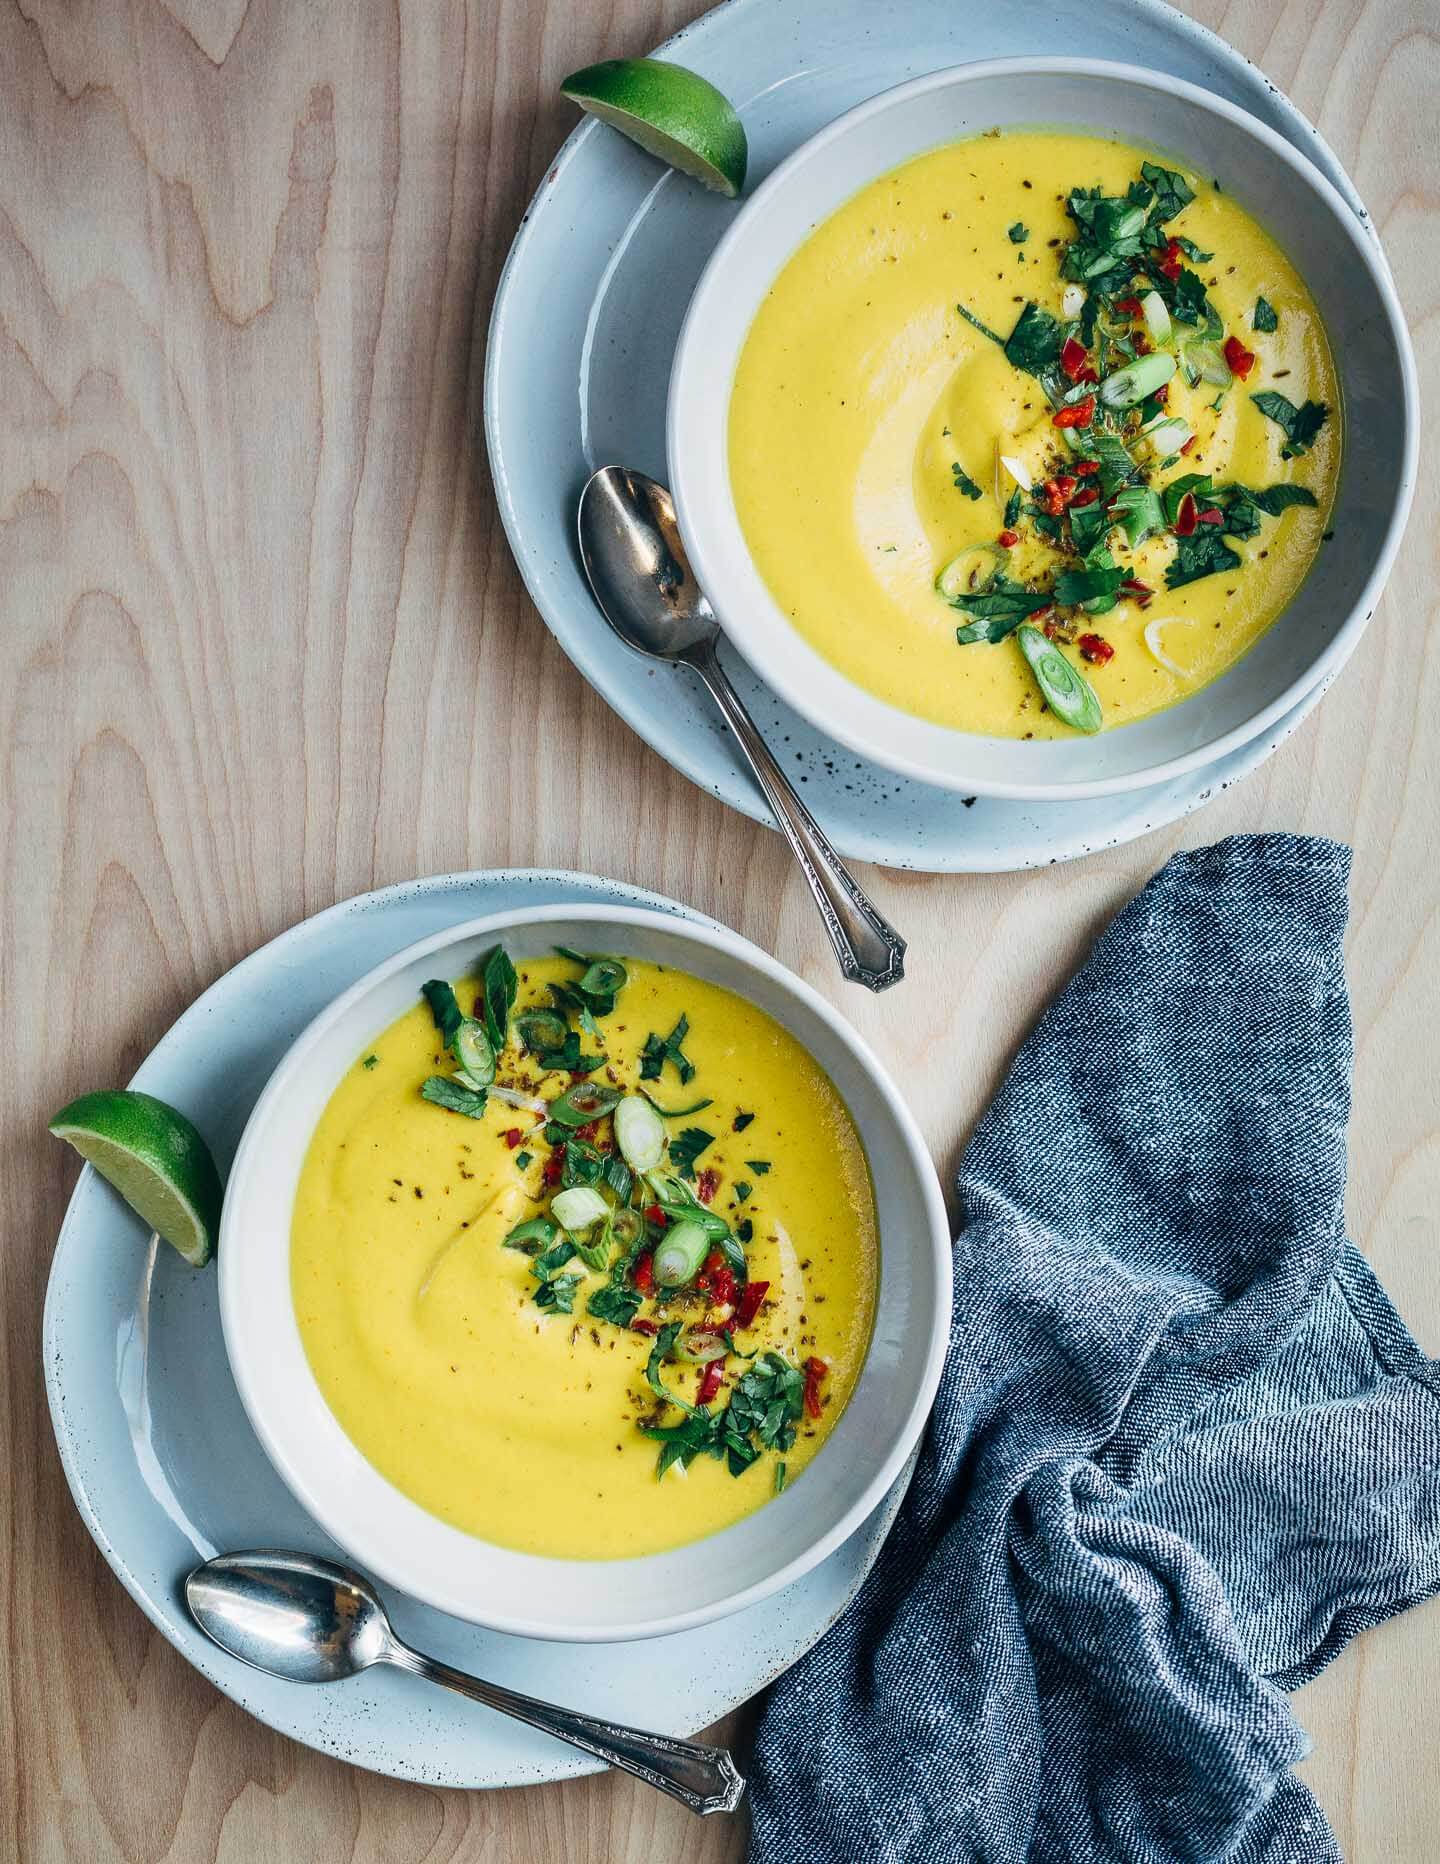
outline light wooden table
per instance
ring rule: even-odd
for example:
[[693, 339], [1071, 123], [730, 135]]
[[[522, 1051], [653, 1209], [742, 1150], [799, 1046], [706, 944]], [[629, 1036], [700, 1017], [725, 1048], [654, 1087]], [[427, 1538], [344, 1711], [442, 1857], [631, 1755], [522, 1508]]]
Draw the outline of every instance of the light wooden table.
[[[0, 540], [4, 1071], [0, 1557], [0, 1856], [22, 1860], [506, 1860], [726, 1860], [742, 1854], [738, 1821], [693, 1826], [658, 1798], [617, 1777], [485, 1796], [426, 1790], [354, 1771], [272, 1734], [218, 1695], [149, 1626], [112, 1577], [69, 1504], [44, 1409], [37, 1343], [47, 1260], [75, 1169], [42, 1122], [72, 1092], [122, 1080], [195, 994], [262, 940], [344, 895], [428, 871], [528, 862], [598, 869], [683, 897], [763, 942], [844, 1007], [895, 1066], [928, 1083], [918, 1110], [945, 1174], [1016, 1041], [1101, 923], [1174, 848], [1266, 826], [1330, 833], [1356, 846], [1350, 965], [1358, 1037], [1349, 1207], [1352, 1230], [1430, 1351], [1440, 1350], [1440, 1152], [1433, 1020], [1440, 959], [1440, 656], [1435, 629], [1437, 479], [1426, 475], [1391, 590], [1360, 652], [1320, 711], [1258, 774], [1177, 829], [1053, 872], [981, 879], [864, 875], [911, 941], [911, 1015], [841, 987], [781, 842], [698, 792], [635, 740], [562, 657], [524, 598], [494, 511], [479, 435], [483, 313], [523, 205], [571, 121], [555, 81], [591, 58], [645, 49], [700, 8], [691, 0], [422, 0], [398, 9], [365, 0], [0, 0]], [[1354, 175], [1387, 242], [1431, 397], [1440, 374], [1440, 218], [1434, 100], [1440, 89], [1437, 0], [1193, 0], [1192, 9], [1258, 61], [1320, 125]], [[1316, 1749], [1306, 1768], [1352, 1860], [1431, 1860], [1440, 1850], [1440, 1607], [1429, 1606], [1364, 1637], [1298, 1700]], [[576, 762], [613, 780], [576, 786]]]

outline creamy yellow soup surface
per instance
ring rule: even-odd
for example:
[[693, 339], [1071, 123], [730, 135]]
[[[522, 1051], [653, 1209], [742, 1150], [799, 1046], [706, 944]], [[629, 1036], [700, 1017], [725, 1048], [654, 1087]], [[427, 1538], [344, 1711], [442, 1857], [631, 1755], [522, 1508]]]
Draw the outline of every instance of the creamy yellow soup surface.
[[[1039, 381], [1012, 366], [1001, 348], [957, 314], [958, 300], [994, 331], [1007, 336], [1028, 300], [1061, 318], [1065, 286], [1058, 264], [1077, 227], [1065, 208], [1072, 187], [1123, 195], [1148, 153], [1094, 137], [1037, 131], [996, 134], [936, 149], [867, 187], [818, 228], [781, 271], [756, 316], [737, 367], [729, 419], [730, 466], [738, 511], [752, 554], [780, 606], [815, 649], [857, 684], [910, 713], [960, 729], [1018, 737], [1066, 734], [1046, 708], [1014, 640], [957, 646], [957, 612], [935, 593], [936, 572], [966, 546], [996, 541], [1014, 485], [996, 455], [1018, 457], [1039, 482], [1069, 461]], [[1253, 371], [1226, 391], [1174, 377], [1165, 410], [1190, 424], [1196, 440], [1185, 459], [1148, 475], [1157, 486], [1185, 471], [1259, 488], [1294, 482], [1312, 489], [1318, 503], [1263, 518], [1258, 536], [1232, 544], [1244, 567], [1169, 590], [1164, 577], [1176, 540], [1156, 536], [1127, 561], [1154, 593], [1145, 609], [1129, 598], [1090, 624], [1115, 651], [1106, 664], [1088, 665], [1069, 642], [1062, 648], [1097, 689], [1107, 727], [1130, 722], [1189, 696], [1238, 660], [1286, 607], [1312, 563], [1327, 528], [1342, 444], [1337, 382], [1324, 331], [1309, 292], [1275, 241], [1208, 177], [1189, 174], [1197, 198], [1164, 228], [1214, 255], [1193, 265], [1226, 329], [1256, 353]], [[1285, 460], [1286, 435], [1250, 399], [1266, 389], [1327, 404], [1329, 416], [1308, 454]], [[1054, 553], [1024, 520], [1009, 574], [1032, 584], [1054, 568]], [[1262, 295], [1279, 316], [1273, 334], [1254, 330], [1254, 305]], [[957, 461], [984, 496], [963, 497], [952, 473]], [[1174, 620], [1152, 633], [1168, 666], [1145, 644], [1146, 623]]]
[[[608, 1278], [574, 1259], [566, 1267], [585, 1276], [569, 1314], [539, 1310], [530, 1258], [503, 1243], [513, 1227], [546, 1208], [544, 1123], [493, 1098], [477, 1121], [422, 1100], [422, 1082], [454, 1066], [423, 1003], [397, 1020], [343, 1078], [317, 1126], [303, 1168], [292, 1222], [292, 1294], [305, 1349], [324, 1395], [347, 1434], [385, 1477], [431, 1512], [473, 1534], [516, 1549], [564, 1558], [624, 1558], [678, 1546], [737, 1522], [772, 1498], [778, 1459], [793, 1484], [841, 1414], [863, 1365], [872, 1326], [878, 1241], [868, 1166], [855, 1126], [829, 1079], [791, 1036], [761, 1011], [717, 986], [646, 963], [627, 961], [629, 981], [600, 1026], [610, 1066], [593, 1079], [633, 1088], [645, 1039], [690, 1019], [683, 1050], [696, 1072], [682, 1087], [671, 1064], [647, 1087], [667, 1107], [711, 1097], [713, 1105], [667, 1125], [672, 1133], [696, 1125], [717, 1135], [698, 1162], [717, 1177], [709, 1205], [738, 1231], [749, 1220], [748, 1273], [771, 1286], [755, 1325], [735, 1340], [741, 1350], [825, 1361], [818, 1419], [805, 1416], [784, 1459], [767, 1452], [738, 1477], [707, 1455], [657, 1480], [658, 1443], [640, 1434], [640, 1420], [674, 1424], [681, 1413], [659, 1403], [643, 1376], [654, 1338], [591, 1319], [585, 1302]], [[547, 983], [575, 980], [577, 966], [561, 958], [521, 962], [517, 1009], [548, 1002]], [[551, 1100], [571, 1082], [508, 1049], [497, 1079]], [[708, 1297], [691, 1290], [660, 1308], [647, 1299], [640, 1318], [704, 1323]], [[693, 1403], [701, 1368], [667, 1362], [663, 1383]], [[751, 1361], [730, 1356], [715, 1404], [725, 1404]], [[476, 992], [473, 980], [454, 986], [467, 1015]], [[608, 1119], [594, 1137], [601, 1148], [611, 1143]]]

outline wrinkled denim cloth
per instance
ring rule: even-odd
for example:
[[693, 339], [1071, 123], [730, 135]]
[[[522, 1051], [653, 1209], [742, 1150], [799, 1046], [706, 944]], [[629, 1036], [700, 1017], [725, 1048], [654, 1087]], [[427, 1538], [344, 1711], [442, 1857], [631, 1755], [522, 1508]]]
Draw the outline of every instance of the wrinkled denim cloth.
[[1440, 1590], [1440, 1366], [1425, 1359], [1341, 1225], [1351, 1041], [1341, 953], [1349, 851], [1329, 842], [1265, 835], [1176, 856], [1117, 918], [1022, 1049], [961, 1160], [954, 1307], [946, 1368], [911, 1490], [880, 1559], [848, 1613], [771, 1691], [758, 1730], [752, 1775], [752, 1864], [1009, 1864], [1013, 1860], [1243, 1860], [1245, 1864], [1320, 1864], [1340, 1855], [1317, 1802], [1289, 1770], [1309, 1745], [1286, 1700], [1359, 1631]]

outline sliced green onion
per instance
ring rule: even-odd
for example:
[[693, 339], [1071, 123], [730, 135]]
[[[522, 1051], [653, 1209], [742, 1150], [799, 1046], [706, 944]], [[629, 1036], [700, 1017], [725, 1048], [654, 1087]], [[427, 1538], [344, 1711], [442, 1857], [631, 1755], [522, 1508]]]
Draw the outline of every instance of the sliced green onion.
[[482, 1024], [473, 1019], [465, 1018], [460, 1024], [452, 1040], [451, 1046], [468, 1083], [477, 1088], [488, 1087], [493, 1080], [496, 1070], [495, 1053]]
[[604, 1197], [591, 1186], [578, 1186], [557, 1193], [551, 1202], [550, 1210], [554, 1218], [572, 1235], [583, 1233], [608, 1215], [609, 1207]]
[[1106, 378], [1099, 386], [1099, 399], [1110, 408], [1126, 408], [1136, 405], [1169, 381], [1177, 369], [1176, 356], [1168, 351], [1157, 351], [1134, 362]]
[[1061, 307], [1062, 318], [1067, 321], [1077, 319], [1087, 299], [1088, 294], [1082, 285], [1073, 282], [1066, 285], [1062, 294]]
[[1186, 422], [1178, 418], [1161, 417], [1151, 422], [1142, 430], [1150, 445], [1153, 455], [1157, 457], [1180, 452], [1193, 436], [1193, 431]]
[[667, 1288], [678, 1288], [693, 1281], [712, 1245], [711, 1236], [699, 1222], [681, 1221], [672, 1226], [658, 1245], [652, 1259], [652, 1271], [656, 1282]]
[[611, 1213], [609, 1227], [613, 1238], [628, 1254], [642, 1239], [645, 1232], [644, 1220], [639, 1212], [627, 1206], [621, 1206]]
[[1159, 496], [1150, 487], [1137, 485], [1124, 488], [1112, 500], [1110, 510], [1115, 520], [1123, 524], [1130, 547], [1135, 549], [1147, 538], [1166, 529], [1165, 515]]
[[696, 1364], [704, 1364], [725, 1357], [729, 1349], [727, 1342], [720, 1331], [711, 1328], [691, 1327], [679, 1336], [672, 1351], [675, 1358]]
[[1023, 491], [1028, 492], [1033, 489], [1034, 479], [1028, 465], [1017, 457], [1000, 454], [999, 463], [1011, 478]]
[[661, 1161], [666, 1141], [665, 1127], [659, 1114], [649, 1102], [639, 1096], [626, 1095], [616, 1106], [613, 1117], [615, 1137], [622, 1156], [633, 1171], [640, 1173], [652, 1171]]
[[662, 1106], [648, 1090], [642, 1086], [640, 1092], [660, 1116], [665, 1119], [673, 1119], [687, 1116], [703, 1110], [713, 1104], [713, 1097], [703, 1097], [683, 1107], [669, 1108]]
[[616, 1107], [621, 1098], [619, 1091], [611, 1087], [588, 1081], [574, 1083], [551, 1103], [547, 1110], [550, 1120], [569, 1127], [579, 1127], [601, 1117]]
[[1213, 342], [1198, 340], [1185, 345], [1184, 352], [1187, 363], [1187, 373], [1193, 370], [1192, 383], [1202, 380], [1220, 388], [1229, 387], [1234, 377], [1219, 347]]
[[1016, 631], [1017, 640], [1051, 709], [1062, 722], [1081, 732], [1092, 734], [1100, 730], [1103, 716], [1099, 698], [1090, 684], [1040, 630], [1023, 623]]
[[515, 1026], [525, 1049], [535, 1053], [542, 1053], [564, 1048], [569, 1031], [566, 1022], [557, 1013], [543, 1009], [535, 1009], [520, 1013], [515, 1019]]
[[590, 963], [579, 981], [579, 988], [587, 994], [598, 996], [614, 996], [628, 983], [628, 974], [624, 965], [614, 958], [597, 958]]
[[1010, 553], [1001, 546], [986, 543], [971, 546], [961, 551], [943, 566], [936, 578], [935, 588], [947, 601], [956, 602], [985, 588], [1010, 561]]
[[556, 1234], [556, 1224], [546, 1217], [538, 1216], [524, 1221], [512, 1229], [504, 1239], [503, 1247], [519, 1249], [528, 1254], [534, 1254], [550, 1245]]
[[1156, 291], [1150, 289], [1140, 299], [1142, 313], [1148, 334], [1155, 345], [1162, 346], [1170, 342], [1172, 331], [1171, 319], [1164, 301]]

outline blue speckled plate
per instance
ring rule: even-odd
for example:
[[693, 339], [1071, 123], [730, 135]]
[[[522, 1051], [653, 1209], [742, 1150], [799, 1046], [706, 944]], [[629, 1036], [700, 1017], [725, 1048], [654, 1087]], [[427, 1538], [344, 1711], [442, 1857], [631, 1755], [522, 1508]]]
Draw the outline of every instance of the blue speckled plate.
[[[671, 763], [736, 809], [770, 820], [728, 734], [689, 676], [631, 655], [610, 633], [589, 598], [573, 541], [575, 504], [584, 479], [597, 465], [617, 461], [665, 479], [664, 408], [674, 344], [693, 285], [736, 207], [663, 170], [613, 131], [588, 120], [571, 136], [546, 175], [519, 231], [494, 304], [486, 366], [486, 427], [494, 483], [510, 541], [531, 596], [566, 653], [625, 720]], [[738, 104], [750, 140], [752, 186], [814, 131], [853, 105], [908, 78], [966, 60], [1072, 50], [1147, 66], [1205, 85], [1279, 131], [1316, 164], [1366, 220], [1365, 209], [1332, 152], [1296, 109], [1234, 49], [1158, 0], [1013, 0], [992, 8], [950, 0], [728, 0], [663, 46], [663, 54], [702, 71]], [[1184, 815], [1261, 763], [1321, 697], [1318, 688], [1274, 728], [1214, 765], [1153, 788], [1117, 797], [1048, 804], [963, 799], [864, 763], [796, 717], [733, 655], [730, 665], [751, 709], [837, 847], [854, 858], [931, 871], [1004, 871], [1067, 859], [1133, 839]]]
[[[44, 1365], [53, 1424], [72, 1494], [96, 1542], [127, 1590], [169, 1640], [230, 1698], [282, 1733], [348, 1761], [403, 1778], [463, 1788], [524, 1784], [598, 1771], [598, 1763], [553, 1739], [395, 1670], [374, 1671], [344, 1684], [306, 1688], [265, 1677], [214, 1648], [191, 1623], [179, 1590], [188, 1570], [217, 1551], [264, 1545], [337, 1553], [271, 1467], [246, 1418], [224, 1355], [214, 1272], [191, 1270], [159, 1243], [89, 1166], [78, 1181], [54, 1255], [44, 1318]], [[614, 882], [563, 872], [503, 871], [435, 878], [358, 897], [297, 926], [235, 967], [187, 1010], [142, 1065], [133, 1083], [178, 1105], [200, 1120], [223, 1165], [229, 1161], [254, 1101], [284, 1050], [328, 1001], [385, 957], [442, 927], [510, 907], [594, 900], [645, 905], [700, 918], [674, 903]], [[809, 1647], [850, 1601], [872, 1563], [910, 1478], [908, 1468], [880, 1509], [851, 1540], [800, 1582], [745, 1612], [693, 1631], [642, 1643], [571, 1646], [493, 1634], [387, 1591], [401, 1635], [451, 1663], [544, 1698], [679, 1735], [693, 1733], [747, 1699]]]

